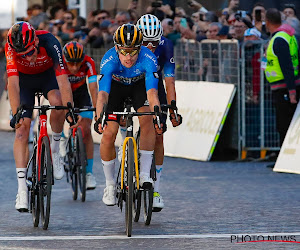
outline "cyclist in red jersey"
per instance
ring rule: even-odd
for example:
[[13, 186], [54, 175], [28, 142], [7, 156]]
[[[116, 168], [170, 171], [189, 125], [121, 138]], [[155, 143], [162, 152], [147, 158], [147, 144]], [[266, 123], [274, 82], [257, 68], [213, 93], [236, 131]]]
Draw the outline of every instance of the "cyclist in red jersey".
[[[80, 108], [89, 107], [93, 106], [96, 107], [97, 97], [98, 92], [97, 85], [97, 75], [95, 67], [95, 63], [93, 59], [85, 54], [82, 44], [75, 42], [69, 42], [64, 46], [63, 51], [63, 58], [66, 65], [66, 69], [73, 93], [74, 107]], [[91, 133], [91, 125], [93, 117], [93, 112], [91, 111], [80, 113], [82, 120], [78, 124], [82, 127], [84, 136], [84, 143], [86, 147], [87, 156], [86, 179], [86, 186], [87, 190], [96, 188], [96, 182], [95, 178], [93, 174], [93, 159], [94, 145]], [[88, 84], [90, 95], [89, 95], [86, 81], [86, 77], [88, 77]]]
[[[36, 31], [28, 22], [17, 22], [9, 29], [5, 50], [7, 62], [8, 87], [9, 99], [12, 111], [14, 115], [11, 121], [11, 126], [16, 128], [16, 134], [14, 144], [14, 152], [18, 183], [18, 191], [15, 208], [19, 211], [23, 212], [28, 210], [28, 191], [25, 180], [26, 172], [26, 167], [29, 156], [28, 139], [32, 113], [32, 109], [26, 109], [19, 124], [15, 127], [17, 109], [20, 105], [33, 106], [35, 101], [35, 92], [40, 91], [48, 99], [51, 105], [67, 105], [67, 101], [72, 103], [72, 93], [70, 84], [64, 67], [61, 47], [57, 39], [50, 33], [46, 31]], [[53, 133], [52, 136], [51, 146], [54, 174], [55, 179], [61, 179], [64, 173], [63, 162], [59, 154], [59, 144], [65, 118], [64, 111], [52, 110], [50, 118], [50, 122]]]

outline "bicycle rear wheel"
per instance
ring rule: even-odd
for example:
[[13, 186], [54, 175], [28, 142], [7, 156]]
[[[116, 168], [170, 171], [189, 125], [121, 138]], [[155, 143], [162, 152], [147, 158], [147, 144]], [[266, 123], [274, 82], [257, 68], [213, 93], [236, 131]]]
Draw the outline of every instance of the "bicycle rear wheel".
[[[147, 189], [143, 190], [144, 206], [144, 217], [145, 225], [150, 225], [151, 220], [152, 216], [153, 206], [153, 193], [154, 191], [153, 186], [149, 189]], [[155, 173], [156, 169], [155, 162], [155, 156], [153, 156], [152, 164], [151, 167], [150, 176], [153, 180], [155, 177]]]
[[37, 227], [39, 224], [40, 213], [39, 196], [39, 192], [37, 182], [37, 170], [36, 157], [37, 149], [36, 140], [35, 138], [33, 145], [33, 149], [31, 165], [31, 176], [29, 181], [31, 181], [31, 185], [29, 189], [30, 206], [30, 210], [32, 214], [33, 223], [34, 227]]
[[69, 144], [69, 148], [67, 153], [69, 168], [69, 176], [71, 181], [72, 193], [73, 200], [77, 200], [78, 192], [78, 186], [77, 169], [75, 164], [76, 160], [75, 162], [76, 155], [75, 157], [74, 143], [75, 143], [71, 132], [70, 136], [68, 146]]
[[40, 210], [41, 218], [43, 226], [43, 228], [45, 231], [48, 227], [50, 216], [51, 190], [52, 192], [52, 164], [50, 152], [50, 145], [48, 137], [47, 138], [46, 136], [42, 138], [41, 153], [40, 158], [41, 156], [40, 169], [40, 186], [39, 190]]
[[86, 153], [85, 146], [83, 142], [83, 138], [82, 131], [80, 127], [77, 128], [76, 137], [76, 144], [77, 146], [76, 151], [77, 149], [76, 155], [76, 159], [77, 159], [76, 163], [78, 179], [80, 195], [81, 197], [81, 201], [84, 202], [86, 197], [86, 174], [87, 158]]
[[128, 237], [131, 237], [132, 231], [132, 225], [133, 217], [132, 219], [133, 213], [133, 191], [134, 193], [133, 186], [133, 178], [134, 158], [134, 151], [133, 144], [132, 140], [129, 140], [127, 146], [127, 168], [126, 195], [125, 215], [126, 233]]

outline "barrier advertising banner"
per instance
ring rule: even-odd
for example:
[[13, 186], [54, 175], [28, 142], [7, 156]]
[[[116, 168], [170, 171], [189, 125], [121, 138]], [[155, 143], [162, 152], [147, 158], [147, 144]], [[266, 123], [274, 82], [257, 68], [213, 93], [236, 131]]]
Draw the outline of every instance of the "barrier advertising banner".
[[164, 136], [165, 148], [165, 155], [175, 157], [179, 157], [196, 160], [209, 161], [212, 155], [233, 99], [236, 89], [234, 84], [228, 84], [209, 82], [200, 82], [176, 81], [177, 103], [178, 111], [183, 117], [183, 123], [178, 127], [174, 128], [168, 119], [167, 127], [168, 129]]
[[299, 102], [290, 125], [284, 141], [282, 146], [273, 171], [277, 172], [281, 172], [292, 173], [300, 174], [300, 109]]

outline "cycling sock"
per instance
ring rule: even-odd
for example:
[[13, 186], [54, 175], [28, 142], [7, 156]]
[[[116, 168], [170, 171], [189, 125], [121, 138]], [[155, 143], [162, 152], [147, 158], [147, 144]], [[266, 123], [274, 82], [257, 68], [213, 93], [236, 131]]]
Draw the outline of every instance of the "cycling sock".
[[87, 160], [86, 173], [93, 173], [93, 159], [89, 159]]
[[126, 136], [126, 131], [127, 133], [126, 127], [124, 127], [120, 126], [119, 128], [120, 136], [121, 134], [121, 138], [122, 144]]
[[114, 174], [115, 176], [115, 160], [117, 159], [115, 159], [108, 161], [104, 161], [102, 160], [104, 174], [106, 179], [106, 186], [111, 185], [115, 185]]
[[61, 135], [61, 132], [59, 133], [52, 132], [52, 138], [51, 147], [52, 153], [54, 153], [59, 152], [59, 148]]
[[159, 194], [160, 181], [161, 175], [162, 173], [163, 165], [156, 165], [156, 180], [154, 186], [154, 192], [158, 192]]
[[27, 168], [16, 168], [17, 177], [18, 183], [18, 193], [20, 193], [22, 191], [27, 191], [26, 178]]
[[150, 171], [152, 163], [153, 155], [153, 151], [140, 150], [140, 175], [143, 175], [149, 177], [150, 175]]

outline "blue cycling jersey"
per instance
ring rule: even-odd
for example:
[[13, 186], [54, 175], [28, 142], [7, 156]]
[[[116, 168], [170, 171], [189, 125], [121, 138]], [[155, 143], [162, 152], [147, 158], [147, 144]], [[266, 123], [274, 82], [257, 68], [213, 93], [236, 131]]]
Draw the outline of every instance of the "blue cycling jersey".
[[174, 54], [173, 43], [168, 39], [162, 36], [159, 44], [154, 53], [157, 58], [159, 67], [158, 66], [158, 70], [159, 74], [162, 74], [162, 70], [164, 70], [164, 76], [167, 77], [174, 77], [175, 75], [175, 67]]
[[106, 52], [101, 61], [100, 72], [99, 87], [99, 91], [104, 91], [110, 94], [111, 84], [111, 80], [113, 79], [125, 85], [130, 85], [136, 82], [145, 77], [145, 85], [147, 91], [153, 88], [158, 89], [158, 80], [159, 76], [157, 72], [157, 68], [158, 66], [156, 56], [147, 48], [141, 45], [141, 49], [139, 53], [138, 58], [135, 65], [134, 64], [131, 68], [127, 68], [121, 64], [118, 54], [115, 47]]

